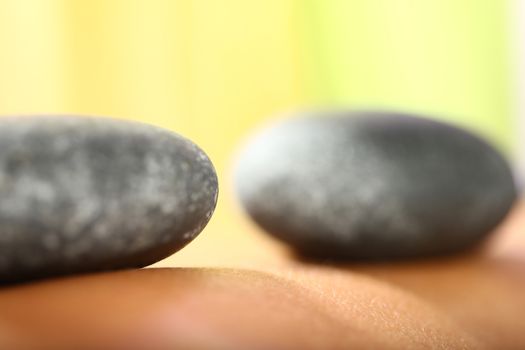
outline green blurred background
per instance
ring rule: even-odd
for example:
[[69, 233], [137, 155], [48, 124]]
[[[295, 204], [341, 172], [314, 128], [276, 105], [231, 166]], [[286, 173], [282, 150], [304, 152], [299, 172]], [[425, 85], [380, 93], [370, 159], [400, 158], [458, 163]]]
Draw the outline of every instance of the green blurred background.
[[[509, 12], [509, 2], [499, 0], [115, 0], [0, 0], [0, 114], [53, 113], [96, 114], [143, 121], [172, 129], [192, 139], [207, 151], [221, 175], [222, 200], [211, 226], [222, 234], [203, 241], [200, 245], [212, 249], [226, 239], [243, 240], [242, 235], [235, 234], [231, 195], [228, 185], [232, 156], [242, 140], [252, 128], [276, 114], [317, 106], [378, 107], [428, 113], [472, 129], [486, 136], [511, 156], [515, 149], [515, 120], [512, 105], [512, 76]], [[206, 261], [205, 253], [192, 259]], [[234, 251], [224, 259], [233, 259]]]

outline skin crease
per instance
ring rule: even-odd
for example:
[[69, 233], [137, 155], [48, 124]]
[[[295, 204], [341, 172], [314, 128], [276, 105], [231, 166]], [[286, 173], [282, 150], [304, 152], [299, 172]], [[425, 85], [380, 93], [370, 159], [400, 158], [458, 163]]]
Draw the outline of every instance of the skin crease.
[[344, 349], [525, 349], [525, 297], [525, 246], [521, 235], [525, 221], [525, 207], [522, 203], [487, 245], [467, 255], [433, 260], [391, 264], [347, 265], [317, 264], [290, 259], [288, 266], [263, 268], [257, 271], [244, 269], [194, 268], [146, 269], [94, 274], [0, 288], [0, 349], [111, 349]]

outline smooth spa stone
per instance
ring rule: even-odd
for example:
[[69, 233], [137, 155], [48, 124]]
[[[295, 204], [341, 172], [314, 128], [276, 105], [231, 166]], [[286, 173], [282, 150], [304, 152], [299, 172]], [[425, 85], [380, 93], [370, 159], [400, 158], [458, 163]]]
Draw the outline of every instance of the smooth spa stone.
[[0, 117], [0, 283], [27, 280], [57, 275], [146, 266], [170, 255], [183, 247], [198, 235], [207, 223], [215, 208], [218, 191], [217, 177], [209, 158], [192, 142], [170, 131], [140, 123], [103, 118], [66, 116]]
[[278, 123], [263, 130], [251, 140], [240, 157], [236, 171], [236, 188], [242, 205], [255, 222], [272, 235], [288, 243], [302, 255], [319, 258], [375, 260], [442, 255], [457, 252], [473, 246], [494, 229], [507, 214], [517, 196], [515, 184], [509, 165], [500, 153], [483, 140], [465, 131], [443, 123], [407, 115], [384, 112], [366, 112], [339, 111], [335, 112], [311, 112]]

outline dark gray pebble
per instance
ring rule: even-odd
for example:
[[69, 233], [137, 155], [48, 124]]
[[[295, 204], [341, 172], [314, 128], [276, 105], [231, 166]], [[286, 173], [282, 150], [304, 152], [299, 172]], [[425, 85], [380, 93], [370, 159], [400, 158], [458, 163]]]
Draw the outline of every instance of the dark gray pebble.
[[341, 259], [383, 259], [417, 257], [448, 254], [463, 250], [474, 245], [495, 228], [507, 214], [517, 195], [512, 173], [506, 161], [493, 147], [474, 135], [446, 124], [407, 115], [383, 112], [326, 112], [308, 114], [281, 122], [261, 132], [247, 147], [241, 157], [236, 172], [236, 187], [242, 203], [249, 215], [266, 231], [289, 244], [302, 254], [318, 257]]
[[36, 117], [0, 118], [0, 283], [20, 281], [49, 276], [93, 271], [146, 266], [164, 258], [183, 247], [198, 235], [210, 219], [216, 204], [218, 186], [216, 174], [208, 157], [192, 142], [172, 132], [140, 123], [101, 118], [57, 116]]

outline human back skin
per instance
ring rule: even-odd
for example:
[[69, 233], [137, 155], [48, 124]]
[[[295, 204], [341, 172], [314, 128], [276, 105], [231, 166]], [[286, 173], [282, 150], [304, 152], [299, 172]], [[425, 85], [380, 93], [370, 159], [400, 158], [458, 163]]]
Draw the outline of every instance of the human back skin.
[[253, 268], [172, 268], [132, 270], [80, 276], [0, 288], [0, 349], [7, 349], [186, 349], [458, 349], [524, 349], [525, 342], [523, 313], [525, 309], [525, 246], [519, 233], [525, 221], [525, 207], [520, 205], [486, 248], [466, 255], [426, 261], [417, 261], [387, 265], [383, 264], [366, 265], [344, 264], [331, 265], [300, 261], [290, 257], [287, 266]]

